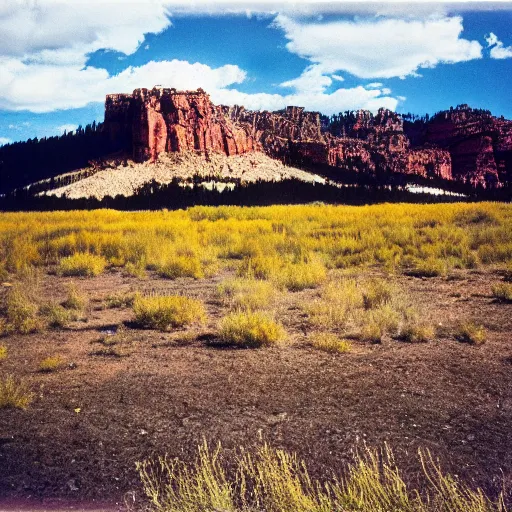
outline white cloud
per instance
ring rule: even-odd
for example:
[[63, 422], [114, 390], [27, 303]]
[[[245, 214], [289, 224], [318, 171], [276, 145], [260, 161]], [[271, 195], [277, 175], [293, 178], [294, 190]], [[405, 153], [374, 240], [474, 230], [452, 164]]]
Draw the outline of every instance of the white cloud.
[[71, 132], [75, 131], [77, 127], [77, 125], [73, 124], [65, 124], [61, 125], [56, 128], [57, 132], [61, 133], [68, 132], [68, 133]]
[[331, 77], [333, 79], [337, 81], [342, 81], [340, 82], [344, 81], [344, 78], [341, 76], [336, 74], [332, 74]]
[[489, 48], [491, 48], [490, 53], [490, 57], [494, 59], [501, 59], [512, 58], [512, 46], [504, 47], [504, 44], [498, 38], [495, 34], [491, 32], [485, 39]]
[[395, 110], [398, 103], [396, 98], [384, 95], [381, 90], [368, 90], [361, 86], [350, 88], [341, 88], [331, 93], [326, 93], [322, 91], [308, 92], [303, 91], [285, 95], [260, 93], [250, 94], [231, 89], [221, 89], [211, 92], [212, 100], [217, 103], [229, 105], [238, 104], [254, 110], [278, 110], [290, 105], [305, 106], [308, 110], [319, 111], [327, 115], [337, 113], [341, 111], [357, 109], [365, 109], [375, 112], [382, 107]]
[[286, 37], [289, 41], [286, 46], [289, 51], [307, 59], [319, 68], [322, 73], [333, 73], [343, 70], [361, 78], [384, 78], [414, 76], [420, 68], [430, 68], [442, 63], [457, 63], [482, 57], [482, 47], [479, 42], [466, 40], [460, 37], [463, 29], [462, 20], [459, 16], [451, 17], [444, 16], [422, 20], [414, 19], [379, 19], [347, 21], [335, 21], [324, 23], [301, 21], [279, 14], [273, 24], [284, 31]]
[[156, 83], [180, 89], [194, 89], [201, 87], [208, 91], [242, 82], [247, 74], [237, 66], [229, 65], [213, 68], [203, 64], [177, 60], [157, 62], [152, 61], [140, 67], [129, 67], [118, 75], [110, 76], [106, 70], [92, 67], [80, 68], [73, 67], [41, 65], [37, 64], [27, 65], [16, 59], [0, 59], [0, 109], [13, 110], [27, 110], [40, 113], [63, 109], [83, 107], [91, 102], [104, 102], [106, 94], [116, 92], [131, 92], [134, 88], [145, 87], [152, 88]]
[[133, 53], [143, 41], [145, 33], [158, 33], [170, 25], [170, 21], [167, 12], [166, 2], [156, 0], [149, 3], [137, 1], [127, 4], [119, 0], [78, 0], [71, 2], [60, 0], [25, 1], [13, 0], [2, 0], [0, 8], [0, 40], [2, 40], [2, 56], [28, 58], [51, 64], [84, 64], [87, 53], [106, 48], [129, 54]]
[[379, 82], [374, 82], [367, 84], [365, 87], [369, 89], [379, 88], [383, 86], [383, 84]]
[[0, 146], [8, 144], [12, 142], [12, 140], [8, 138], [4, 137], [0, 137]]

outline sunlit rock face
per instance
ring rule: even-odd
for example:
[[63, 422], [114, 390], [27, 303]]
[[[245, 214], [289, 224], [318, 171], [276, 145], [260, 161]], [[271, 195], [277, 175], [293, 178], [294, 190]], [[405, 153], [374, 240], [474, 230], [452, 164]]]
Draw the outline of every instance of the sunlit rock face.
[[111, 138], [122, 142], [135, 161], [156, 161], [159, 154], [172, 152], [221, 153], [230, 156], [259, 151], [288, 163], [306, 165], [325, 165], [343, 170], [369, 173], [392, 172], [466, 181], [474, 185], [499, 186], [512, 172], [512, 122], [494, 117], [487, 111], [475, 110], [464, 105], [438, 114], [414, 129], [412, 146], [400, 114], [381, 108], [376, 114], [363, 110], [341, 113], [330, 118], [294, 105], [276, 112], [247, 110], [242, 106], [217, 106], [212, 103], [208, 94], [201, 89], [194, 91], [178, 91], [174, 89], [156, 87], [152, 89], [137, 89], [131, 94], [112, 94], [107, 96], [105, 111], [105, 128]]

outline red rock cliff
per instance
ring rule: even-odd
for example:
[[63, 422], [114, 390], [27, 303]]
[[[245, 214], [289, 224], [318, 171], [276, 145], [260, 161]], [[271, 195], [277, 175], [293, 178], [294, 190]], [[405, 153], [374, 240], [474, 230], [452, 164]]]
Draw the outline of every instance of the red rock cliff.
[[151, 90], [138, 88], [130, 95], [117, 94], [106, 96], [105, 128], [112, 138], [123, 138], [135, 161], [156, 160], [159, 154], [165, 152], [195, 151], [202, 153], [217, 152], [234, 155], [261, 150], [273, 157], [295, 163], [327, 165], [345, 170], [371, 173], [380, 172], [400, 172], [442, 177], [451, 180], [450, 154], [444, 150], [410, 150], [409, 140], [403, 132], [402, 118], [397, 114], [382, 108], [375, 116], [367, 111], [359, 111], [343, 119], [338, 134], [332, 133], [326, 120], [318, 112], [307, 112], [301, 107], [289, 107], [278, 112], [250, 111], [238, 106], [230, 107], [213, 105], [208, 95], [200, 89], [192, 92], [155, 87]]

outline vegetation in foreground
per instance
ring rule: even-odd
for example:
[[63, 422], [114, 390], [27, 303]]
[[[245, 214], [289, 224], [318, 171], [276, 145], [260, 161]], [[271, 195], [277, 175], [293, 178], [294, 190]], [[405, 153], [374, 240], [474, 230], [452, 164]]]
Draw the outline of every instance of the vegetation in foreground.
[[428, 451], [419, 450], [419, 457], [428, 486], [422, 493], [407, 486], [394, 462], [393, 455], [389, 448], [380, 451], [367, 449], [355, 455], [353, 463], [346, 468], [342, 476], [327, 482], [317, 482], [310, 477], [305, 463], [292, 454], [263, 444], [255, 454], [242, 451], [228, 472], [225, 458], [220, 446], [212, 452], [205, 443], [200, 448], [195, 464], [188, 466], [179, 460], [162, 457], [155, 461], [145, 461], [137, 465], [151, 510], [158, 512], [201, 512], [205, 511], [242, 512], [258, 511], [277, 512], [442, 512], [500, 512], [505, 510], [503, 503], [490, 501], [480, 489], [472, 490], [453, 477], [443, 473]]

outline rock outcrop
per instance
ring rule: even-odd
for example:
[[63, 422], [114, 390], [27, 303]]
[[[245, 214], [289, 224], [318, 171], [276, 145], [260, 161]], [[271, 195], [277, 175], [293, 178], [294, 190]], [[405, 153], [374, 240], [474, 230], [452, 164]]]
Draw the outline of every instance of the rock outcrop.
[[452, 160], [452, 174], [455, 179], [487, 187], [495, 187], [509, 180], [512, 175], [512, 122], [507, 120], [494, 117], [489, 111], [471, 108], [464, 104], [437, 114], [427, 122], [421, 124], [421, 130], [416, 130], [414, 137], [417, 142], [435, 146], [446, 149], [450, 152]]
[[205, 91], [178, 91], [168, 88], [156, 87], [151, 90], [138, 88], [131, 94], [113, 94], [107, 96], [104, 127], [113, 140], [121, 141], [136, 162], [156, 161], [159, 154], [177, 152], [196, 152], [207, 156], [212, 153], [222, 153], [229, 156], [259, 151], [293, 165], [320, 165], [371, 174], [388, 173], [400, 173], [465, 181], [475, 185], [498, 186], [512, 174], [512, 122], [492, 117], [487, 111], [479, 111], [463, 106], [438, 114], [429, 121], [411, 129], [412, 145], [400, 115], [382, 108], [375, 115], [367, 111], [348, 112], [327, 118], [316, 112], [309, 112], [300, 107], [291, 107], [275, 112], [246, 110], [243, 106], [215, 106]]

